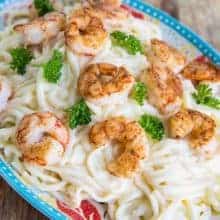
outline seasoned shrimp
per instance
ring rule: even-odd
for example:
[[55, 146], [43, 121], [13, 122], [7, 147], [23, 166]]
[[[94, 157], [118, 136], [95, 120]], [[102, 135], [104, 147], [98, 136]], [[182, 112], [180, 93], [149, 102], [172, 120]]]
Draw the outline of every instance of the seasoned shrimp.
[[191, 112], [186, 109], [182, 109], [174, 115], [169, 119], [169, 129], [171, 137], [176, 138], [183, 138], [189, 134], [192, 130], [194, 126], [194, 122], [192, 120]]
[[191, 80], [196, 83], [203, 82], [201, 81], [219, 82], [220, 80], [220, 69], [219, 69], [212, 64], [208, 62], [201, 62], [197, 60], [195, 60], [191, 62], [180, 72], [186, 78]]
[[108, 97], [112, 95], [117, 95], [119, 94], [127, 96], [131, 89], [133, 85], [135, 80], [133, 76], [123, 67], [118, 67], [112, 64], [104, 63], [100, 63], [96, 64], [90, 64], [80, 75], [78, 82], [78, 90], [81, 96], [82, 96], [86, 99], [92, 101], [100, 100], [102, 98]]
[[175, 113], [180, 109], [182, 102], [182, 96], [183, 92], [182, 87], [182, 83], [179, 77], [174, 74], [170, 69], [163, 66], [153, 64], [144, 75], [143, 80], [146, 83], [148, 87], [149, 98], [149, 102], [156, 107], [157, 107], [160, 112], [165, 115], [170, 115]]
[[170, 136], [174, 138], [182, 138], [187, 137], [189, 141], [191, 147], [195, 149], [203, 147], [207, 145], [213, 138], [215, 134], [216, 127], [216, 123], [215, 122], [212, 118], [207, 115], [197, 111], [193, 110], [191, 110], [183, 109], [177, 113], [169, 119], [169, 124]]
[[151, 63], [155, 63], [159, 62], [169, 68], [175, 73], [179, 72], [184, 66], [186, 63], [186, 58], [181, 52], [174, 48], [170, 46], [165, 42], [157, 39], [152, 39], [151, 42], [151, 46], [149, 50], [148, 52], [147, 50], [148, 57]]
[[6, 79], [2, 78], [0, 80], [0, 112], [5, 109], [6, 106], [9, 99], [12, 94], [12, 92], [11, 87]]
[[95, 14], [97, 14], [94, 9], [90, 8], [82, 8], [77, 10], [76, 10], [71, 17], [68, 25], [65, 31], [65, 35], [66, 43], [72, 51], [79, 55], [93, 56], [97, 54], [100, 50], [105, 42], [106, 42], [108, 34], [104, 28], [102, 20]]
[[68, 130], [62, 122], [53, 113], [47, 112], [39, 112], [24, 116], [24, 117], [19, 124], [16, 133], [16, 139], [18, 148], [20, 149], [23, 155], [23, 159], [26, 161], [35, 163], [41, 165], [51, 165], [56, 163], [60, 160], [65, 149], [69, 141], [69, 134]]
[[86, 0], [85, 3], [86, 1], [89, 5], [97, 7], [100, 7], [108, 9], [114, 9], [120, 7], [121, 3], [121, 0]]
[[49, 40], [54, 37], [57, 36], [58, 33], [64, 29], [65, 25], [65, 15], [61, 13], [57, 12], [52, 12], [47, 14], [43, 17], [38, 18], [29, 23], [25, 24], [21, 24], [17, 25], [14, 27], [15, 31], [21, 32], [22, 33], [24, 37], [24, 41], [26, 45], [37, 45]]
[[118, 23], [121, 19], [124, 19], [128, 17], [128, 12], [122, 8], [120, 8], [121, 2], [122, 1], [116, 0], [105, 0], [97, 1], [89, 0], [84, 2], [87, 4], [85, 4], [86, 8], [90, 8], [90, 14], [91, 12], [93, 16], [96, 16], [102, 19], [102, 20], [109, 19], [117, 19]]
[[117, 176], [126, 177], [130, 176], [138, 169], [140, 160], [146, 158], [147, 150], [147, 143], [146, 138], [144, 132], [138, 123], [134, 121], [131, 121], [123, 117], [115, 117], [96, 124], [90, 129], [89, 136], [90, 141], [95, 147], [99, 147], [105, 145], [110, 141], [115, 142], [119, 144], [121, 153], [116, 159], [112, 161], [107, 165], [107, 169], [108, 169], [110, 173]]

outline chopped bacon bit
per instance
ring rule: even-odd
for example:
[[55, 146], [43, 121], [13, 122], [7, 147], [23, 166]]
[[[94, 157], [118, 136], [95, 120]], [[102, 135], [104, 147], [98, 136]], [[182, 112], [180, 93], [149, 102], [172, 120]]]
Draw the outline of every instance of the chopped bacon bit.
[[195, 60], [202, 63], [210, 63], [210, 61], [206, 56], [200, 55], [202, 56], [197, 57]]
[[144, 15], [136, 10], [126, 5], [122, 4], [121, 7], [122, 8], [130, 13], [132, 16], [136, 18], [144, 20], [142, 19], [144, 19]]

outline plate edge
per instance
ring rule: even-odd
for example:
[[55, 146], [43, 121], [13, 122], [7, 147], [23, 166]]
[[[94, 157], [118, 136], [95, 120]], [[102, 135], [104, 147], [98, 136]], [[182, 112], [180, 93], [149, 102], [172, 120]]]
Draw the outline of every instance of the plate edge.
[[[124, 0], [123, 3], [127, 4], [137, 10], [143, 12], [160, 21], [174, 30], [180, 35], [188, 41], [192, 43], [199, 51], [212, 60], [215, 64], [220, 65], [220, 53], [212, 46], [208, 42], [204, 40], [197, 34], [185, 25], [178, 21], [174, 18], [169, 15], [165, 12], [153, 6], [148, 3], [145, 3], [139, 0]], [[0, 175], [13, 189], [15, 191], [32, 206], [43, 214], [50, 219], [59, 220], [64, 220], [68, 219], [64, 214], [45, 202], [41, 199], [37, 197], [38, 196], [19, 180], [14, 173], [15, 171], [5, 161], [0, 158]], [[0, 0], [0, 4], [4, 2]], [[57, 215], [57, 217], [53, 216]]]
[[207, 57], [214, 63], [219, 66], [220, 66], [220, 52], [217, 51], [214, 47], [186, 25], [182, 23], [164, 11], [161, 10], [155, 7], [148, 3], [146, 3], [140, 0], [124, 0], [123, 3], [124, 3], [139, 11], [143, 12], [151, 17], [152, 17], [158, 20], [170, 28], [175, 31], [186, 40], [195, 46], [201, 53]]

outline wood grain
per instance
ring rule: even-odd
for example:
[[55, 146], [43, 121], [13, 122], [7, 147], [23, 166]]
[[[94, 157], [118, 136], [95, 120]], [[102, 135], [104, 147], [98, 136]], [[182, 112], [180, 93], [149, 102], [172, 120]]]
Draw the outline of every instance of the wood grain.
[[[220, 4], [219, 0], [199, 0], [201, 1], [194, 0], [186, 1], [182, 0], [178, 0], [179, 9], [179, 16], [180, 20], [184, 23], [188, 25], [194, 30], [202, 36], [209, 42], [215, 46], [219, 51], [220, 49], [220, 12], [219, 14], [220, 8]], [[186, 4], [189, 3], [190, 1], [190, 4]]]
[[13, 191], [1, 178], [0, 181], [0, 220], [46, 220], [47, 218], [45, 217], [33, 208], [26, 202]]
[[[219, 0], [169, 0], [149, 0], [148, 2], [155, 5], [155, 6], [160, 7], [169, 12], [174, 16], [180, 19], [181, 21], [189, 26], [198, 33], [220, 50], [220, 4]], [[45, 220], [47, 219], [29, 205], [22, 199], [0, 178], [0, 220]]]

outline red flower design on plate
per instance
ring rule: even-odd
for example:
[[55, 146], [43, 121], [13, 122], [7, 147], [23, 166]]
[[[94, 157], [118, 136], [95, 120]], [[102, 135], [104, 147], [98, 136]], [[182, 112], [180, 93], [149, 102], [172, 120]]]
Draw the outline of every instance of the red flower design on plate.
[[97, 204], [94, 203], [96, 202], [92, 202], [88, 200], [82, 200], [79, 208], [72, 209], [68, 207], [65, 203], [62, 202], [57, 200], [57, 205], [59, 209], [60, 210], [67, 215], [73, 220], [102, 220], [103, 212], [99, 209]]

